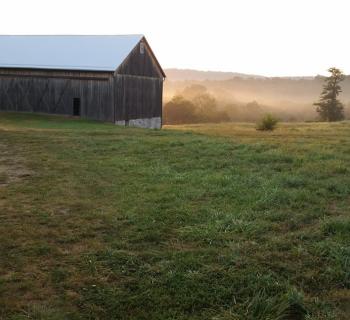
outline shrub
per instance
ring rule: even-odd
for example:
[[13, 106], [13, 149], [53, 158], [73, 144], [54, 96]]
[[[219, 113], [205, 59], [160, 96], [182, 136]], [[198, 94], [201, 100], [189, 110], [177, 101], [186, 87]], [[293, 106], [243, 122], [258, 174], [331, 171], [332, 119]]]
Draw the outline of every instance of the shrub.
[[257, 124], [256, 130], [268, 131], [272, 131], [276, 128], [278, 121], [278, 119], [272, 115], [271, 114], [267, 114], [263, 116], [263, 117]]

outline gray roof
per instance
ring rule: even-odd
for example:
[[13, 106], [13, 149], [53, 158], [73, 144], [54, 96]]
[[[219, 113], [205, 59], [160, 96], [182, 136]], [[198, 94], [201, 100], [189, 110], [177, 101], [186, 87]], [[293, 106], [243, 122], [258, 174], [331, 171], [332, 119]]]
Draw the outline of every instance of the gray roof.
[[143, 37], [143, 35], [90, 36], [68, 36], [0, 36], [0, 67], [11, 68], [63, 69], [66, 70], [102, 71], [115, 71], [122, 63], [128, 55]]

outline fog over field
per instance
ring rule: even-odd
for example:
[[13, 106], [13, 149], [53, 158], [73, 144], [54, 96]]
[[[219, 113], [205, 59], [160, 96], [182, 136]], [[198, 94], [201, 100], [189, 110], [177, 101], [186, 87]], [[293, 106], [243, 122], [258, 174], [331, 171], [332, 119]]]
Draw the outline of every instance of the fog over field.
[[[166, 69], [167, 78], [165, 85], [164, 99], [165, 109], [165, 121], [167, 121], [167, 111], [174, 113], [179, 103], [167, 105], [174, 97], [181, 96], [188, 102], [192, 103], [204, 112], [208, 111], [212, 113], [217, 111], [226, 113], [218, 117], [214, 117], [212, 121], [203, 121], [203, 117], [195, 122], [245, 121], [255, 121], [263, 114], [268, 112], [274, 114], [284, 121], [313, 121], [319, 118], [312, 103], [318, 100], [325, 77], [320, 75], [305, 77], [268, 77], [226, 72], [209, 72], [192, 70]], [[347, 76], [341, 84], [343, 90], [339, 98], [344, 103], [346, 118], [350, 118], [350, 76]], [[191, 119], [186, 119], [187, 113], [179, 108], [183, 115], [183, 119], [178, 117], [176, 123], [189, 123]], [[174, 123], [172, 113], [168, 119], [169, 123]], [[199, 107], [195, 100], [201, 100]]]

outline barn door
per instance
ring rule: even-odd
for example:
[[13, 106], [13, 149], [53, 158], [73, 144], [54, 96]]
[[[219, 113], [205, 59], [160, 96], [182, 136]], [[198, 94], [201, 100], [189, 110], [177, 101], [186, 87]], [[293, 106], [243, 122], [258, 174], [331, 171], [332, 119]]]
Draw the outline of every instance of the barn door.
[[81, 107], [80, 98], [73, 98], [73, 116], [80, 116], [81, 114]]

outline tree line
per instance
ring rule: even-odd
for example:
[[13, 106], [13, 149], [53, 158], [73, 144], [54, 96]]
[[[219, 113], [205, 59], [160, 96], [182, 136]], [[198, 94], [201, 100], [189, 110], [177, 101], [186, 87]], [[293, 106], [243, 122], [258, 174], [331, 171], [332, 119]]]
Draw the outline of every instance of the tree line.
[[169, 102], [164, 105], [163, 112], [163, 120], [165, 124], [176, 124], [197, 123], [220, 122], [231, 121], [228, 115], [224, 110], [219, 110], [217, 101], [213, 95], [209, 93], [205, 87], [200, 85], [193, 85], [184, 89], [181, 93], [174, 96]]
[[[262, 118], [266, 113], [271, 113], [278, 118], [285, 121], [300, 121], [304, 119], [298, 117], [296, 112], [294, 117], [291, 109], [289, 114], [284, 108], [273, 108], [269, 106], [261, 104], [254, 100], [247, 103], [236, 101], [226, 101], [223, 99], [219, 100], [201, 84], [193, 84], [186, 87], [173, 96], [171, 100], [166, 103], [163, 108], [163, 118], [164, 124], [180, 124], [203, 123], [213, 123], [233, 121], [246, 122], [255, 122]], [[346, 106], [338, 100], [338, 96], [342, 90], [340, 84], [345, 78], [344, 74], [337, 68], [329, 68], [330, 76], [324, 78], [324, 86], [319, 101], [315, 103], [316, 109], [314, 109], [318, 114], [320, 121], [335, 121], [350, 117], [350, 104]], [[318, 120], [314, 114], [314, 120]]]
[[187, 87], [179, 93], [173, 96], [171, 100], [166, 103], [163, 108], [163, 118], [164, 124], [179, 124], [202, 123], [214, 123], [234, 121], [255, 121], [264, 114], [265, 108], [256, 101], [252, 101], [247, 103], [218, 101], [216, 97], [208, 91], [206, 87], [202, 85], [195, 84]]

